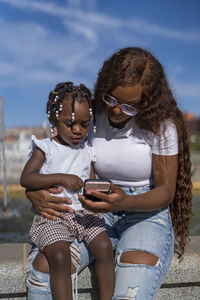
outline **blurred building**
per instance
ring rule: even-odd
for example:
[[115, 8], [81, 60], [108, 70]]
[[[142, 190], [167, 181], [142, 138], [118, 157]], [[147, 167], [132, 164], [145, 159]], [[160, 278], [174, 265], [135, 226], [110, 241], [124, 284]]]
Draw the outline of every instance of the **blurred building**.
[[191, 136], [194, 135], [200, 134], [200, 119], [198, 118], [196, 118], [195, 114], [191, 112], [186, 112], [184, 115], [185, 120], [189, 133]]
[[[44, 122], [43, 126], [37, 127], [22, 127], [7, 129], [5, 139], [5, 148], [6, 166], [7, 182], [10, 183], [19, 183], [20, 176], [23, 168], [25, 164], [27, 158], [27, 154], [31, 138], [31, 135], [35, 135], [38, 139], [43, 138], [50, 136], [50, 131], [48, 126]], [[187, 112], [184, 116], [189, 133], [191, 143], [195, 143], [198, 135], [200, 135], [200, 119], [195, 117], [195, 113]], [[199, 165], [200, 169], [200, 157], [199, 153], [195, 153], [195, 165]], [[0, 176], [0, 182], [2, 181], [1, 174]], [[2, 165], [0, 162], [0, 169]]]
[[7, 183], [19, 183], [20, 176], [23, 168], [25, 164], [27, 158], [27, 154], [31, 139], [31, 134], [35, 135], [38, 139], [43, 138], [49, 136], [49, 130], [45, 124], [40, 127], [23, 127], [8, 129], [6, 130], [5, 143], [5, 153], [6, 167], [6, 171]]

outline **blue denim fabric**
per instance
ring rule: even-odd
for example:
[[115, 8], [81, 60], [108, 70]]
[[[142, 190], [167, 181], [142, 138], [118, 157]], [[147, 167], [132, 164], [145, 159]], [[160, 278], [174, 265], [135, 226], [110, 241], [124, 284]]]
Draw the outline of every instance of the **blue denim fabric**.
[[[116, 268], [116, 274], [114, 295], [112, 299], [121, 299], [150, 300], [154, 299], [169, 269], [174, 252], [174, 236], [169, 209], [168, 207], [159, 210], [147, 212], [124, 212], [108, 213], [104, 215], [107, 226], [107, 232], [111, 240], [115, 250]], [[155, 266], [151, 266], [143, 264], [138, 264], [124, 263], [120, 262], [121, 254], [126, 251], [131, 251], [140, 250], [156, 255], [159, 259]], [[135, 195], [147, 192], [151, 189], [146, 185], [145, 187], [131, 188], [122, 188], [126, 193], [131, 195]]]
[[[112, 300], [121, 299], [150, 300], [154, 299], [169, 269], [174, 252], [174, 236], [169, 209], [169, 207], [154, 211], [146, 212], [127, 212], [123, 211], [104, 214], [107, 227], [107, 231], [115, 250], [116, 266], [116, 277], [114, 294]], [[52, 300], [49, 283], [49, 275], [45, 273], [43, 278], [42, 273], [35, 271], [30, 262], [30, 268], [29, 275], [27, 279], [28, 295], [28, 300]], [[156, 265], [152, 266], [141, 264], [122, 263], [120, 260], [121, 254], [126, 251], [133, 251], [140, 250], [156, 255], [159, 259]], [[80, 250], [80, 265], [77, 272], [80, 273], [93, 259], [91, 251], [87, 249], [83, 243], [79, 244], [75, 240], [74, 245]], [[122, 187], [125, 193], [132, 195], [142, 194], [149, 191], [152, 187], [146, 186], [141, 187]], [[34, 278], [43, 282], [42, 289], [30, 283], [30, 278]], [[38, 250], [35, 249], [30, 261]], [[44, 287], [46, 283], [46, 289]]]
[[50, 287], [50, 278], [49, 274], [42, 273], [38, 271], [34, 270], [32, 263], [34, 259], [38, 252], [38, 249], [34, 244], [28, 258], [28, 267], [27, 272], [28, 276], [27, 277], [26, 282], [28, 289], [28, 299], [31, 300], [37, 299], [40, 300], [52, 300], [51, 292]]

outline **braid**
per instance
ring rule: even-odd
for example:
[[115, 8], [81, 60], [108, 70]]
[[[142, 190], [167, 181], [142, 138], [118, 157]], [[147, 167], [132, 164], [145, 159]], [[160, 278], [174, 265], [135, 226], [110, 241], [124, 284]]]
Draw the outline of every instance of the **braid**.
[[90, 91], [85, 85], [81, 84], [79, 86], [75, 86], [72, 82], [64, 82], [62, 83], [58, 83], [55, 88], [54, 90], [49, 93], [49, 98], [47, 104], [47, 108], [46, 108], [48, 119], [48, 121], [49, 119], [52, 135], [54, 131], [53, 129], [56, 125], [57, 120], [59, 119], [59, 115], [62, 110], [63, 102], [64, 99], [69, 95], [71, 96], [72, 102], [72, 123], [75, 119], [75, 112], [74, 114], [75, 100], [78, 98], [84, 97], [88, 100], [90, 114], [90, 118], [93, 119], [92, 95]]

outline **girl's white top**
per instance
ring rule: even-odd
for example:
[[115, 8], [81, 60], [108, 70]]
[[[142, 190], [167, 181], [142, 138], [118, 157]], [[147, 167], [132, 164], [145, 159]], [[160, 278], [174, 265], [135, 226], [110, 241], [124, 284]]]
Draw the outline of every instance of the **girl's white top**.
[[[83, 140], [78, 147], [72, 147], [65, 145], [59, 144], [52, 139], [48, 138], [39, 140], [34, 136], [30, 138], [32, 139], [31, 144], [29, 148], [28, 157], [32, 155], [33, 150], [36, 145], [39, 148], [43, 151], [45, 156], [45, 160], [40, 171], [40, 174], [51, 174], [56, 173], [71, 174], [79, 176], [83, 181], [83, 182], [90, 177], [91, 163], [95, 161], [95, 154], [94, 149], [90, 146]], [[78, 198], [78, 194], [83, 192], [81, 190], [77, 192], [73, 192], [63, 187], [63, 191], [59, 194], [56, 195], [60, 197], [70, 198], [72, 201], [72, 205], [66, 204], [76, 210], [84, 210]]]
[[[152, 167], [152, 154], [163, 155], [169, 156], [170, 155], [174, 155], [178, 153], [178, 140], [176, 126], [170, 121], [165, 122], [160, 131], [160, 137], [148, 131], [138, 128], [133, 117], [130, 120], [122, 129], [114, 128], [110, 125], [107, 115], [104, 112], [104, 114], [97, 116], [97, 132], [93, 140], [93, 146], [96, 154], [95, 171], [101, 179], [108, 179], [119, 185], [126, 186], [132, 186], [136, 187], [146, 185], [154, 185]], [[166, 129], [164, 133], [162, 132], [165, 124]]]

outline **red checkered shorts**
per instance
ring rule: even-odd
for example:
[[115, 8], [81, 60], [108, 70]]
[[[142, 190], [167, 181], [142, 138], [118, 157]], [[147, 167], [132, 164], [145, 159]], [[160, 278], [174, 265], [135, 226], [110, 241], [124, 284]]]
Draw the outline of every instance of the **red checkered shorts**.
[[67, 221], [57, 217], [56, 221], [50, 220], [38, 214], [35, 214], [32, 226], [30, 231], [30, 235], [33, 242], [38, 246], [41, 251], [46, 247], [51, 244], [58, 241], [63, 241], [72, 242], [76, 237], [79, 242], [84, 241], [87, 245], [99, 234], [104, 231], [106, 231], [105, 222], [102, 214], [95, 214], [90, 211], [86, 210], [81, 210], [73, 212], [75, 214], [64, 213], [67, 217]]

